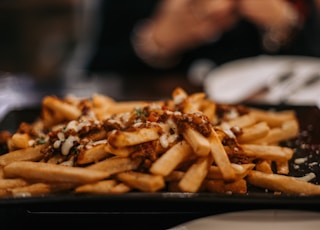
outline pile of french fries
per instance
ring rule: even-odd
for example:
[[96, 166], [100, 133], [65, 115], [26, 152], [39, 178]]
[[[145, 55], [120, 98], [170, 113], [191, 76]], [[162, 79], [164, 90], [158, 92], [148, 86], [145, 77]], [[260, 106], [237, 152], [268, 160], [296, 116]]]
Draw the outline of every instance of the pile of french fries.
[[95, 93], [89, 98], [45, 96], [42, 101], [41, 114], [33, 123], [22, 122], [17, 130], [11, 134], [4, 135], [4, 130], [1, 135], [8, 151], [0, 156], [0, 197], [19, 197], [61, 193], [84, 194], [121, 194], [131, 192], [203, 192], [237, 194], [247, 194], [249, 185], [264, 189], [269, 192], [300, 195], [320, 195], [320, 186], [299, 178], [289, 176], [289, 160], [293, 157], [294, 149], [280, 145], [281, 142], [296, 137], [299, 131], [299, 124], [294, 111], [269, 111], [241, 105], [233, 105], [219, 104], [207, 98], [204, 92], [189, 94], [178, 86], [172, 93], [169, 99], [156, 101], [117, 101], [105, 95]]

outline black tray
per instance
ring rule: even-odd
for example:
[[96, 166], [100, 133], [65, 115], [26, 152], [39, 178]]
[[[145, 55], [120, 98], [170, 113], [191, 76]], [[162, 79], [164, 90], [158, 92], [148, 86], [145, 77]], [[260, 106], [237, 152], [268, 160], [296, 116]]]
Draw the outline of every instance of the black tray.
[[[4, 225], [19, 227], [33, 226], [41, 224], [62, 229], [66, 227], [65, 222], [73, 226], [80, 226], [95, 229], [114, 227], [120, 228], [125, 227], [144, 229], [166, 229], [187, 221], [201, 217], [233, 211], [264, 209], [286, 209], [320, 211], [320, 196], [310, 196], [276, 195], [254, 188], [249, 188], [249, 192], [245, 195], [229, 194], [195, 193], [145, 193], [139, 192], [116, 195], [87, 195], [57, 194], [39, 197], [13, 198], [0, 199], [0, 219], [4, 221]], [[297, 106], [281, 105], [275, 106], [250, 104], [249, 106], [275, 110], [294, 109], [297, 115], [301, 130], [298, 138], [282, 143], [296, 148], [294, 158], [311, 155], [310, 162], [320, 162], [320, 110], [313, 106]], [[15, 131], [21, 121], [33, 121], [39, 114], [39, 108], [26, 108], [9, 112], [0, 123], [0, 130], [6, 130]], [[291, 161], [290, 167], [291, 175], [302, 176], [309, 172], [314, 172], [317, 176], [313, 183], [320, 184], [320, 165], [308, 166], [307, 162], [295, 170]]]

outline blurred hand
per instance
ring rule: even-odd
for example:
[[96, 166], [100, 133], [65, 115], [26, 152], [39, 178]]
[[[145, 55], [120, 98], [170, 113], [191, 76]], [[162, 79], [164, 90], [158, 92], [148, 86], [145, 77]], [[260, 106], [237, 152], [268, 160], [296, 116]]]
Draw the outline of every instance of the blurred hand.
[[263, 36], [262, 41], [265, 49], [272, 52], [277, 51], [281, 47], [286, 46], [293, 39], [295, 35], [295, 31], [301, 27], [301, 23], [298, 12], [291, 3], [286, 0], [269, 0], [265, 1], [261, 0], [238, 0], [238, 11], [240, 16], [245, 18], [255, 24], [263, 31]]
[[153, 19], [155, 27], [154, 33], [154, 37], [160, 45], [162, 44], [174, 52], [186, 49], [198, 45], [219, 35], [219, 34], [232, 27], [236, 20], [235, 11], [235, 4], [234, 0], [162, 0], [158, 9]]
[[253, 23], [262, 28], [270, 28], [274, 27], [281, 28], [285, 28], [289, 25], [291, 26], [292, 20], [296, 20], [297, 14], [293, 8], [288, 1], [284, 0], [238, 0], [238, 10], [241, 16], [246, 18]]

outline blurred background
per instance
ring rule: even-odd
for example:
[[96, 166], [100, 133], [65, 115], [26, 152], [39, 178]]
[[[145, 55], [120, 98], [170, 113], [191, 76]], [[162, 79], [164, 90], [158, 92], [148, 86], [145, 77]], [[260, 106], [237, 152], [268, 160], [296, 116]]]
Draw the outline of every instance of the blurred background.
[[[136, 99], [145, 98], [149, 94], [149, 98], [167, 96], [175, 86], [176, 82], [170, 83], [170, 77], [163, 76], [163, 79], [169, 79], [168, 83], [164, 83], [163, 88], [165, 92], [160, 91], [158, 83], [152, 83], [144, 94], [141, 89], [145, 82], [143, 77], [134, 79], [135, 88], [132, 87], [132, 81], [130, 77], [124, 77], [112, 68], [107, 67], [101, 71], [89, 70], [87, 66], [90, 61], [97, 46], [98, 36], [100, 36], [102, 7], [104, 1], [96, 0], [7, 0], [1, 0], [0, 5], [0, 69], [2, 81], [2, 95], [6, 94], [6, 103], [8, 98], [18, 97], [21, 104], [25, 103], [29, 104], [46, 94], [54, 93], [60, 96], [71, 93], [81, 96], [90, 96], [92, 92], [102, 92], [118, 99]], [[17, 96], [7, 97], [12, 93], [17, 93], [17, 88], [28, 94], [28, 99]], [[122, 25], [118, 20], [107, 22], [114, 27]], [[130, 10], [133, 14], [136, 9], [129, 9], [123, 1], [125, 11]], [[178, 80], [183, 86], [188, 87], [184, 80]], [[40, 92], [36, 99], [32, 99], [36, 91]], [[116, 50], [115, 54], [110, 53], [110, 56], [119, 56]], [[106, 66], [110, 66], [109, 60], [106, 60]], [[110, 9], [113, 15], [118, 13]], [[151, 88], [154, 84], [157, 90]], [[164, 85], [169, 84], [169, 88]], [[129, 18], [123, 21], [131, 20]]]
[[[196, 48], [192, 47], [188, 52], [184, 52], [185, 56], [177, 66], [168, 68], [159, 67], [146, 62], [132, 45], [132, 37], [138, 24], [146, 18], [150, 18], [156, 10], [157, 1], [104, 0], [0, 0], [0, 70], [1, 74], [0, 87], [0, 102], [3, 111], [10, 104], [26, 105], [39, 102], [42, 96], [48, 94], [56, 94], [60, 96], [71, 93], [81, 96], [89, 96], [94, 92], [101, 92], [121, 100], [150, 99], [156, 99], [170, 96], [171, 91], [178, 85], [190, 92], [205, 90], [213, 98], [217, 92], [211, 93], [217, 88], [222, 91], [220, 78], [228, 79], [225, 74], [234, 75], [242, 73], [233, 70], [237, 65], [224, 65], [236, 60], [254, 57], [262, 58], [278, 55], [312, 57], [313, 67], [317, 62], [320, 55], [319, 17], [318, 0], [305, 2], [315, 7], [309, 8], [305, 26], [308, 32], [302, 32], [299, 39], [303, 41], [303, 45], [290, 50], [285, 50], [277, 53], [260, 49], [260, 44], [252, 42], [249, 37], [258, 36], [257, 32], [251, 34], [251, 25], [243, 32], [236, 31], [228, 34], [225, 39], [230, 43], [220, 42], [224, 38], [222, 34]], [[252, 85], [260, 90], [270, 86], [269, 76], [263, 76], [259, 84]], [[231, 78], [229, 83], [224, 82], [228, 89], [239, 88], [239, 84], [233, 84], [235, 78]], [[230, 73], [221, 73], [221, 68], [233, 69]], [[232, 41], [230, 37], [237, 39], [239, 34], [242, 40], [238, 43]], [[257, 89], [250, 95], [246, 95], [246, 98], [235, 96], [244, 100], [257, 93]], [[252, 62], [250, 59], [237, 70]], [[208, 50], [207, 45], [212, 45], [213, 51]], [[295, 65], [290, 58], [290, 68]], [[240, 16], [239, 12], [233, 11], [234, 15]], [[242, 75], [247, 75], [247, 66]], [[302, 12], [306, 9], [297, 5]], [[250, 77], [247, 82], [255, 82]], [[223, 101], [224, 97], [216, 97]], [[260, 75], [262, 70], [257, 68]], [[296, 3], [304, 1], [291, 1]], [[206, 54], [198, 56], [201, 52]], [[259, 50], [253, 49], [259, 46]], [[318, 97], [317, 94], [310, 97]]]
[[0, 3], [0, 27], [1, 31], [0, 42], [0, 70], [15, 73], [29, 73], [39, 80], [44, 79], [50, 79], [57, 76], [64, 66], [66, 62], [70, 57], [79, 38], [78, 26], [82, 23], [78, 23], [81, 6], [81, 1], [75, 0], [51, 0], [47, 1], [35, 0], [2, 0]]
[[94, 44], [92, 40], [96, 34], [95, 27], [98, 23], [97, 17], [99, 4], [97, 0], [90, 1], [82, 0], [2, 0], [0, 4], [0, 75], [0, 115], [12, 108], [26, 107], [39, 104], [43, 96], [49, 94], [54, 94], [58, 96], [64, 96], [68, 94], [74, 94], [81, 97], [90, 96], [94, 92], [103, 92], [115, 97], [120, 95], [118, 91], [120, 79], [111, 76], [99, 78], [98, 83], [93, 76], [90, 80], [82, 73], [86, 61], [90, 58], [90, 47]]

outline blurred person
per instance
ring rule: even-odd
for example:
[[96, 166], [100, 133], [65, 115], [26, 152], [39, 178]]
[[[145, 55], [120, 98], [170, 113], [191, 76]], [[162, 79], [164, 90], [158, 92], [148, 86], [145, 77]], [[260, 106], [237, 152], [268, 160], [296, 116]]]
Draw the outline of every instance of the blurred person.
[[320, 19], [319, 15], [320, 11], [320, 0], [277, 0], [267, 1], [245, 0], [239, 0], [239, 11], [242, 16], [262, 31], [262, 43], [265, 51], [271, 53], [301, 55], [320, 56], [319, 43], [320, 39], [319, 35], [320, 29]]
[[280, 55], [297, 55], [320, 56], [319, 39], [320, 28], [318, 12], [319, 0], [270, 0], [266, 1], [256, 0], [169, 0], [151, 1], [142, 0], [138, 1], [126, 0], [119, 1], [107, 0], [101, 2], [100, 32], [93, 55], [87, 66], [88, 72], [116, 72], [126, 75], [145, 75], [152, 74], [161, 76], [165, 73], [186, 73], [192, 63], [201, 58], [212, 60], [216, 66], [233, 60], [265, 54]]

